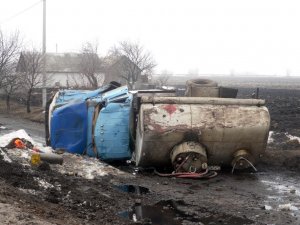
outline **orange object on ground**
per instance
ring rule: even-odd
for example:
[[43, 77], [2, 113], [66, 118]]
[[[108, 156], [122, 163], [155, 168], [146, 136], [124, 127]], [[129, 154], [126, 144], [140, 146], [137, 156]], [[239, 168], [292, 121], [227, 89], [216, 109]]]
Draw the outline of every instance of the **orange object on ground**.
[[16, 148], [24, 149], [26, 147], [22, 140], [18, 139], [17, 138], [14, 142]]

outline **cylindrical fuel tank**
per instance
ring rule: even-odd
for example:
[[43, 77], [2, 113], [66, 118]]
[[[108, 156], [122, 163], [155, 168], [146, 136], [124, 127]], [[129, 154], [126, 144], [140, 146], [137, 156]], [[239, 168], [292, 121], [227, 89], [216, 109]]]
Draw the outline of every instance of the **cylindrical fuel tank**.
[[252, 162], [250, 163], [255, 163], [260, 156], [265, 150], [267, 142], [270, 123], [270, 118], [268, 110], [264, 105], [264, 100], [250, 99], [229, 99], [217, 98], [187, 97], [142, 97], [137, 127], [136, 146], [135, 154], [137, 166], [167, 166], [171, 164], [170, 153], [175, 145], [188, 141], [199, 142], [206, 149], [208, 165], [232, 165], [235, 153], [241, 150], [245, 151], [251, 156]]

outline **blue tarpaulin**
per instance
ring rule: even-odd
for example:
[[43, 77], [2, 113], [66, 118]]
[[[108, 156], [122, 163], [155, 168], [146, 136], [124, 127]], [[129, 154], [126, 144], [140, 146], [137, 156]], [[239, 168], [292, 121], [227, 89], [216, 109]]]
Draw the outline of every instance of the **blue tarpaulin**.
[[87, 138], [87, 108], [86, 101], [81, 101], [77, 102], [71, 102], [59, 108], [54, 111], [52, 116], [51, 125], [50, 135], [51, 145], [54, 149], [61, 148], [65, 149], [70, 152], [74, 153], [83, 154], [86, 148]]

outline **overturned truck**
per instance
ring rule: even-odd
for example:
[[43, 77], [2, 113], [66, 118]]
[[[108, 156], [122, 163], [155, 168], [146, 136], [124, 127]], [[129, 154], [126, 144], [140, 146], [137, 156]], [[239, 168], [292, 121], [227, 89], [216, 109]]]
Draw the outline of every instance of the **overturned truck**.
[[265, 101], [261, 99], [236, 99], [237, 89], [219, 87], [216, 82], [200, 79], [187, 81], [185, 97], [176, 96], [174, 91], [149, 90], [135, 91], [129, 91], [126, 86], [119, 87], [117, 83], [112, 83], [94, 91], [66, 90], [58, 91], [47, 106], [46, 140], [48, 145], [55, 149], [61, 148], [73, 153], [84, 154], [107, 161], [132, 159], [138, 167], [160, 167], [173, 166], [176, 172], [199, 172], [205, 170], [210, 166], [230, 166], [236, 169], [244, 169], [255, 165], [266, 149], [270, 123], [270, 118], [268, 110], [265, 106]]

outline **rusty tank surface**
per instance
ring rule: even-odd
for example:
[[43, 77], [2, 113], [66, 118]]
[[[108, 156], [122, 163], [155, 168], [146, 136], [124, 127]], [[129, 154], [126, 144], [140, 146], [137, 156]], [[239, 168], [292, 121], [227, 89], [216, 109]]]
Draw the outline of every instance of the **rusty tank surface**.
[[270, 116], [268, 110], [265, 106], [265, 101], [261, 99], [235, 99], [237, 91], [233, 89], [218, 87], [216, 83], [208, 80], [193, 80], [187, 82], [187, 91], [185, 97], [169, 97], [141, 96], [136, 131], [135, 162], [137, 166], [164, 166], [173, 165], [176, 171], [183, 171], [194, 172], [203, 170], [210, 166], [231, 166], [236, 169], [242, 169], [250, 167], [256, 164], [266, 149], [270, 123]]

